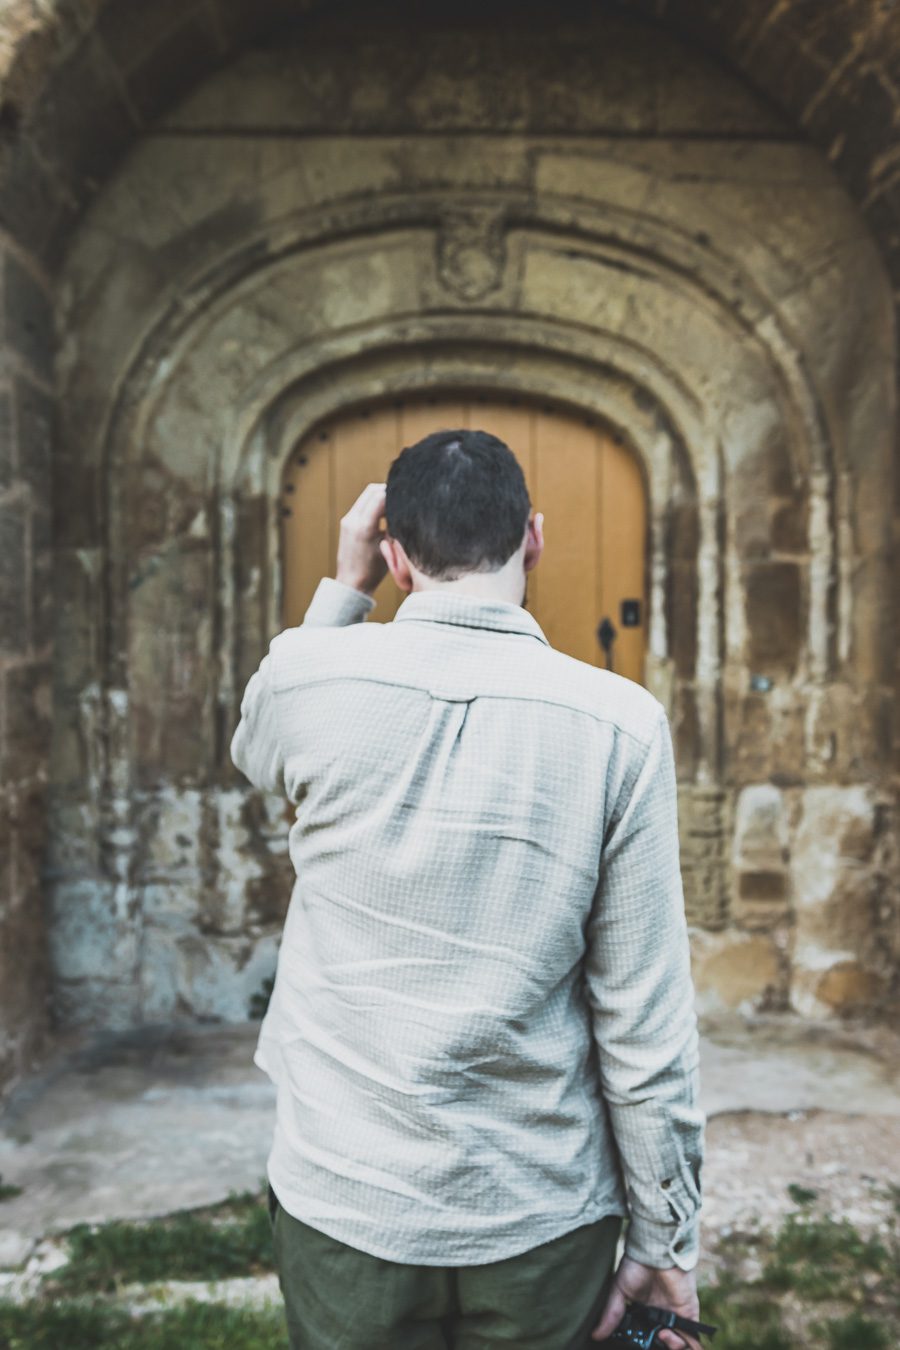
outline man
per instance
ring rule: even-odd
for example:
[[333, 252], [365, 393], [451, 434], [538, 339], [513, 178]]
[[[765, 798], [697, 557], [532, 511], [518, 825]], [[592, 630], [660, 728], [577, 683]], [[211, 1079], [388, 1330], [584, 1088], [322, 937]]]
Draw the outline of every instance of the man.
[[[445, 431], [401, 451], [383, 484], [370, 483], [341, 521], [336, 576], [322, 578], [301, 625], [277, 636], [245, 692], [231, 756], [253, 784], [297, 804], [289, 845], [297, 876], [284, 928], [274, 986], [253, 1059], [277, 1085], [276, 1125], [267, 1167], [275, 1249], [293, 1350], [429, 1350], [433, 1347], [574, 1350], [610, 1336], [630, 1298], [663, 1306], [695, 1321], [703, 1118], [697, 1099], [697, 1033], [680, 867], [672, 742], [664, 706], [639, 684], [556, 651], [525, 607], [526, 577], [543, 553], [543, 515], [533, 513], [522, 470], [508, 446], [482, 431]], [[386, 569], [406, 594], [391, 624], [365, 623]], [[692, 1337], [666, 1330], [659, 1345], [698, 1348]], [[617, 1242], [627, 1215], [624, 1254], [613, 1276]]]

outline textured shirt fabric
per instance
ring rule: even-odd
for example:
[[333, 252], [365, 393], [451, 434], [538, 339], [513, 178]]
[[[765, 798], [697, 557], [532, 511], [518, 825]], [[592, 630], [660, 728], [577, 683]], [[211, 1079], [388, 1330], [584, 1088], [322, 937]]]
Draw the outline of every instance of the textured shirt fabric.
[[322, 579], [300, 626], [279, 633], [247, 687], [231, 749], [235, 765], [263, 791], [286, 795], [297, 807], [288, 842], [296, 875], [279, 950], [275, 981], [253, 1059], [277, 1085], [275, 1127], [266, 1172], [284, 1209], [337, 1240], [389, 1260], [424, 1265], [477, 1265], [519, 1254], [607, 1214], [628, 1215], [625, 1251], [648, 1266], [693, 1268], [697, 1260], [704, 1117], [699, 1105], [698, 1037], [680, 865], [673, 747], [665, 706], [639, 684], [556, 651], [525, 607], [443, 589], [411, 592], [390, 623], [367, 622], [373, 598], [328, 576]]

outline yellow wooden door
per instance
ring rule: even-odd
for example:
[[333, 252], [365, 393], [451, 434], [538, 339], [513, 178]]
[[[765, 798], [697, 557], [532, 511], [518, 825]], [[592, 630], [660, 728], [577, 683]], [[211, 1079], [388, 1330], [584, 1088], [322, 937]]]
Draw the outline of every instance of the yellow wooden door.
[[[494, 395], [449, 394], [409, 397], [337, 416], [308, 435], [292, 452], [285, 469], [281, 497], [283, 622], [287, 626], [299, 624], [322, 575], [334, 576], [339, 520], [369, 481], [385, 482], [390, 464], [402, 448], [439, 429], [482, 428], [508, 443], [522, 466], [534, 510], [544, 513], [545, 550], [536, 567], [528, 573], [527, 608], [538, 621], [552, 645], [578, 658], [643, 683], [646, 624], [645, 538], [646, 510], [643, 482], [637, 458], [600, 423], [545, 404]], [[405, 597], [388, 574], [376, 590], [372, 620], [388, 622]]]

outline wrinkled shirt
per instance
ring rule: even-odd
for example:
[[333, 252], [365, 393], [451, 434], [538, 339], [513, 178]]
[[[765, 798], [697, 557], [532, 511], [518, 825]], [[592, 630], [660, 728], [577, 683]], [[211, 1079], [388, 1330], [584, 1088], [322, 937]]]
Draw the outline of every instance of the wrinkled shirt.
[[665, 706], [640, 684], [555, 650], [530, 612], [513, 603], [442, 590], [409, 592], [391, 623], [365, 622], [375, 600], [328, 576], [321, 580], [301, 625], [278, 634], [247, 687], [231, 749], [234, 763], [260, 790], [286, 795], [297, 808], [288, 843], [296, 877], [280, 943], [275, 980], [253, 1059], [278, 1088], [268, 1178], [283, 1207], [296, 1218], [345, 1243], [388, 1260], [425, 1265], [475, 1265], [513, 1256], [612, 1213], [628, 1216], [625, 1253], [650, 1266], [692, 1268], [697, 1260], [704, 1117], [698, 1103], [698, 1038], [680, 865], [673, 747]]

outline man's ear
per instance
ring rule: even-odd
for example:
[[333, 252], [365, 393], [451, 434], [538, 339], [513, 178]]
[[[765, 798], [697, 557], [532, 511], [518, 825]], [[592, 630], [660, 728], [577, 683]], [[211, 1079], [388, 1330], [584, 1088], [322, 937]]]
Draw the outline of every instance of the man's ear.
[[543, 513], [538, 513], [529, 521], [526, 531], [526, 545], [523, 557], [523, 567], [526, 572], [532, 569], [537, 563], [542, 553], [544, 545], [543, 530]]
[[399, 589], [405, 592], [411, 592], [413, 587], [413, 580], [407, 557], [400, 542], [389, 536], [379, 541], [379, 548], [386, 563], [389, 571]]

